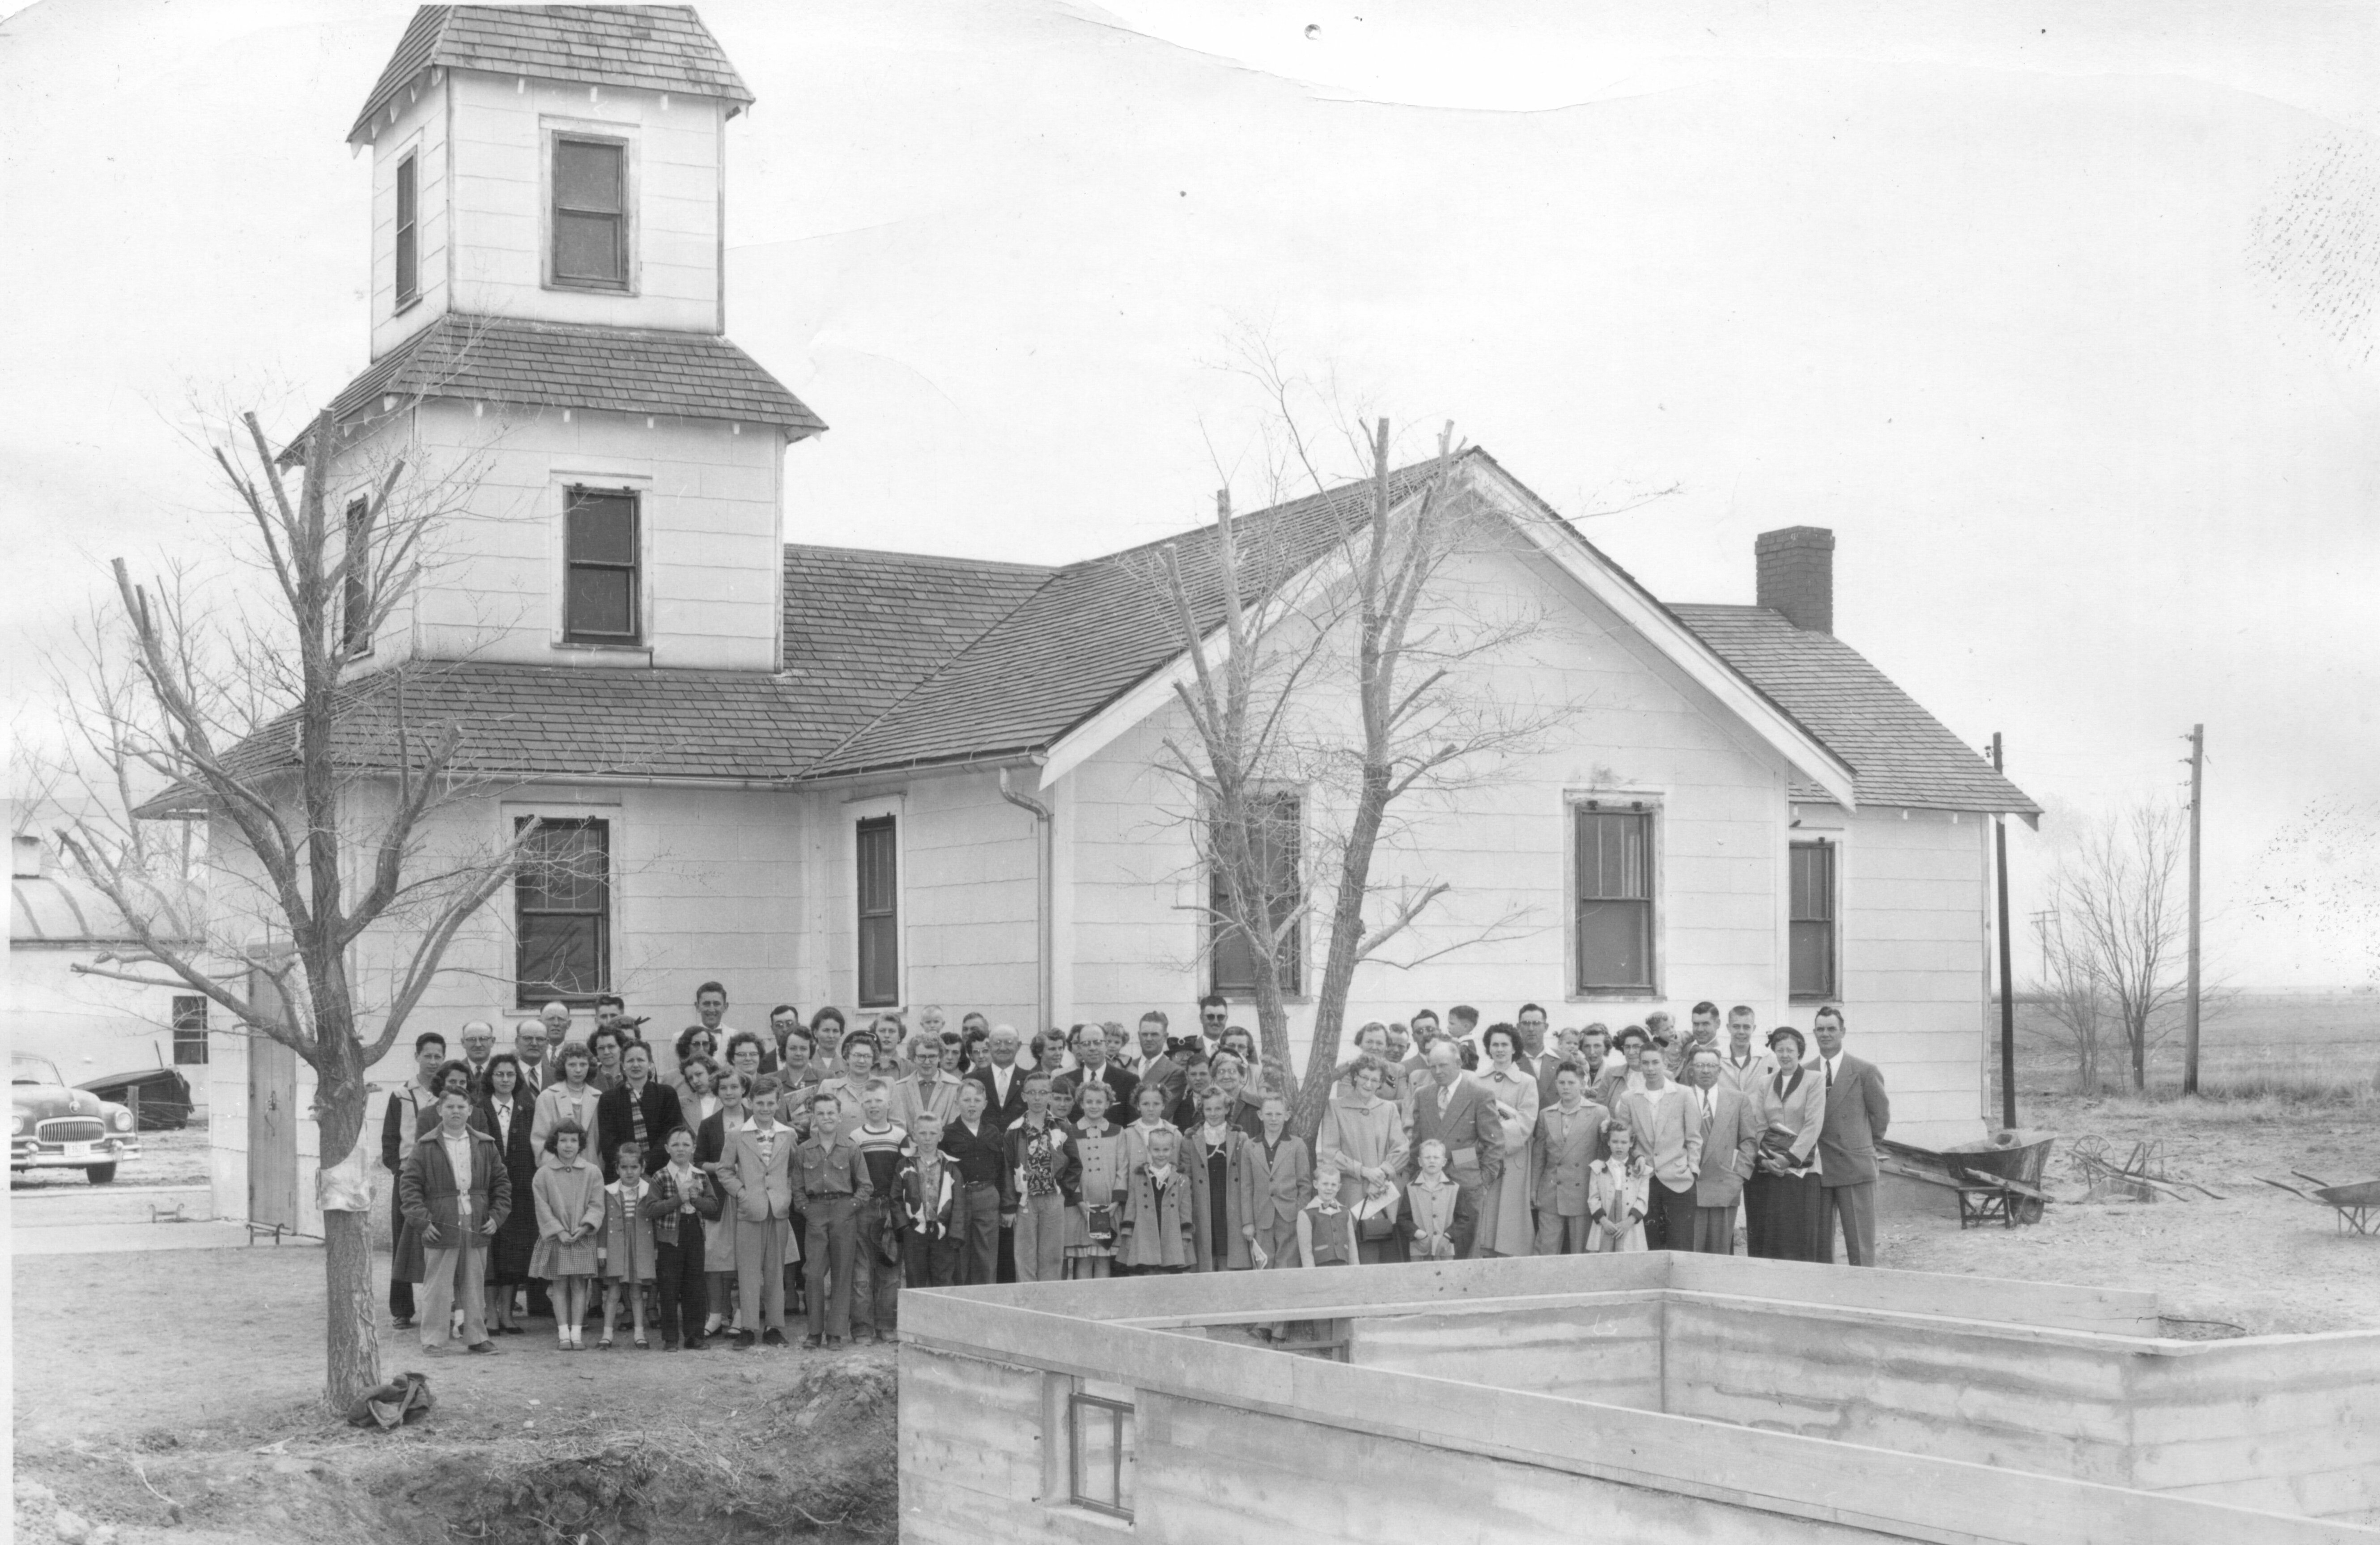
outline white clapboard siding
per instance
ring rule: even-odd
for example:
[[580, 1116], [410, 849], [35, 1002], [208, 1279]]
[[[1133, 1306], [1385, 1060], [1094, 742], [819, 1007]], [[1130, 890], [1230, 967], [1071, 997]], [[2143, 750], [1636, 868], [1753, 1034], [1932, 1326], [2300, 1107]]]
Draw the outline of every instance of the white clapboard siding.
[[[439, 521], [435, 554], [415, 594], [383, 626], [370, 669], [409, 656], [522, 663], [766, 671], [776, 667], [782, 578], [775, 433], [703, 420], [574, 410], [566, 422], [561, 411], [437, 399], [349, 453], [345, 461], [360, 486], [400, 448], [426, 451], [452, 481], [434, 496], [461, 503], [468, 516]], [[572, 484], [636, 488], [639, 493], [647, 649], [589, 651], [562, 641], [563, 508]]]

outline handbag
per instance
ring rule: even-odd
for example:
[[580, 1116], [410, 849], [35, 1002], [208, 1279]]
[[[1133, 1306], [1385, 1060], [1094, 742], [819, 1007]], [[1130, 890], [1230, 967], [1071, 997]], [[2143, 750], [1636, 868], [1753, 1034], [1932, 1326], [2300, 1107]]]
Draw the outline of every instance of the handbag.
[[1384, 1210], [1361, 1219], [1359, 1223], [1359, 1240], [1365, 1243], [1376, 1243], [1394, 1237], [1397, 1220], [1392, 1212]]

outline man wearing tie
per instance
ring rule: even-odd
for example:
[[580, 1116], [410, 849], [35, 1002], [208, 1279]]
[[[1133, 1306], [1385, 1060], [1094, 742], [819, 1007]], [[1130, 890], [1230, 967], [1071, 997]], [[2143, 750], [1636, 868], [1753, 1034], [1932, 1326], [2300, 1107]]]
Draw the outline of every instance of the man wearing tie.
[[1498, 1180], [1503, 1171], [1503, 1132], [1495, 1100], [1484, 1086], [1463, 1074], [1458, 1049], [1451, 1039], [1434, 1041], [1427, 1055], [1431, 1081], [1416, 1085], [1404, 1176], [1408, 1184], [1418, 1172], [1420, 1149], [1431, 1138], [1444, 1143], [1449, 1156], [1448, 1174], [1459, 1187], [1451, 1235], [1457, 1258], [1469, 1259], [1475, 1240], [1483, 1188]]
[[1692, 1248], [1699, 1253], [1731, 1254], [1736, 1234], [1736, 1211], [1744, 1182], [1754, 1172], [1761, 1127], [1750, 1101], [1721, 1080], [1722, 1056], [1714, 1046], [1699, 1046], [1693, 1051], [1688, 1066], [1696, 1119], [1701, 1130], [1701, 1157], [1695, 1191], [1696, 1207]]
[[987, 1116], [995, 1131], [1003, 1131], [1025, 1113], [1023, 1079], [1024, 1070], [1016, 1064], [1021, 1040], [1014, 1028], [1003, 1024], [991, 1028], [986, 1045], [989, 1061], [969, 1070], [965, 1077], [983, 1086], [987, 1099]]
[[1874, 1192], [1877, 1174], [1876, 1142], [1886, 1135], [1890, 1109], [1879, 1070], [1842, 1051], [1847, 1028], [1840, 1009], [1830, 1005], [1817, 1011], [1813, 1026], [1825, 1092], [1825, 1117], [1818, 1147], [1825, 1206], [1819, 1259], [1831, 1262], [1839, 1219], [1847, 1264], [1859, 1268], [1875, 1266]]

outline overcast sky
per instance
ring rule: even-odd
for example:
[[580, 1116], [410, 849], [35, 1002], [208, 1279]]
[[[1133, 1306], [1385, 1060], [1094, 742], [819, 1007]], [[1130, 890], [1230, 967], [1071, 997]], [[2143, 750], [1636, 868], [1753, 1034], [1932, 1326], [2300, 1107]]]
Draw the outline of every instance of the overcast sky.
[[[2380, 276], [2380, 13], [2362, 4], [1840, 5], [1372, 5], [1353, 12], [1265, 4], [961, 6], [867, 4], [705, 4], [702, 13], [759, 100], [729, 131], [729, 332], [832, 426], [788, 454], [786, 526], [798, 540], [1038, 561], [1081, 558], [1196, 522], [1225, 465], [1253, 497], [1252, 403], [1218, 361], [1248, 324], [1425, 439], [1444, 418], [1568, 515], [1674, 483], [1675, 495], [1587, 525], [1588, 535], [1666, 599], [1749, 602], [1755, 533], [1803, 522], [1837, 531], [1837, 630], [1972, 741], [2006, 732], [2013, 776], [2038, 797], [2087, 809], [2175, 794], [2189, 724], [2208, 724], [2211, 939], [2245, 983], [2353, 982], [2371, 971], [2370, 912], [2259, 919], [2245, 900], [2265, 884], [2336, 882], [2373, 851], [2299, 839], [2321, 802], [2380, 804], [2380, 456], [2372, 303]], [[362, 0], [41, 0], [0, 22], [0, 517], [15, 732], [42, 733], [30, 668], [121, 554], [141, 565], [220, 545], [222, 513], [185, 438], [192, 393], [264, 401], [292, 424], [366, 363], [366, 166], [341, 141], [412, 8]], [[2015, 843], [2022, 912], [2050, 852], [2028, 833]]]

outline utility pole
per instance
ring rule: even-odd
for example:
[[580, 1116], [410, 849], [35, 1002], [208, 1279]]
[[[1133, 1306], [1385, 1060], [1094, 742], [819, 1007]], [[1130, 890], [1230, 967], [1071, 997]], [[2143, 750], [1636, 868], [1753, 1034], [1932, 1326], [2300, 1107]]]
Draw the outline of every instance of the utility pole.
[[[2000, 1061], [2003, 1128], [2013, 1130], [2018, 1125], [2015, 1085], [2014, 1016], [2008, 861], [2005, 816], [1994, 816], [1997, 854], [1998, 920], [2001, 1017]], [[1996, 771], [2005, 772], [2001, 733], [1995, 731], [1992, 737], [1992, 760]]]
[[2204, 747], [2203, 724], [2197, 724], [2188, 736], [2191, 746], [2191, 769], [2187, 993], [2185, 1015], [2185, 1061], [2182, 1093], [2195, 1096], [2199, 1087], [2201, 987], [2201, 836]]

